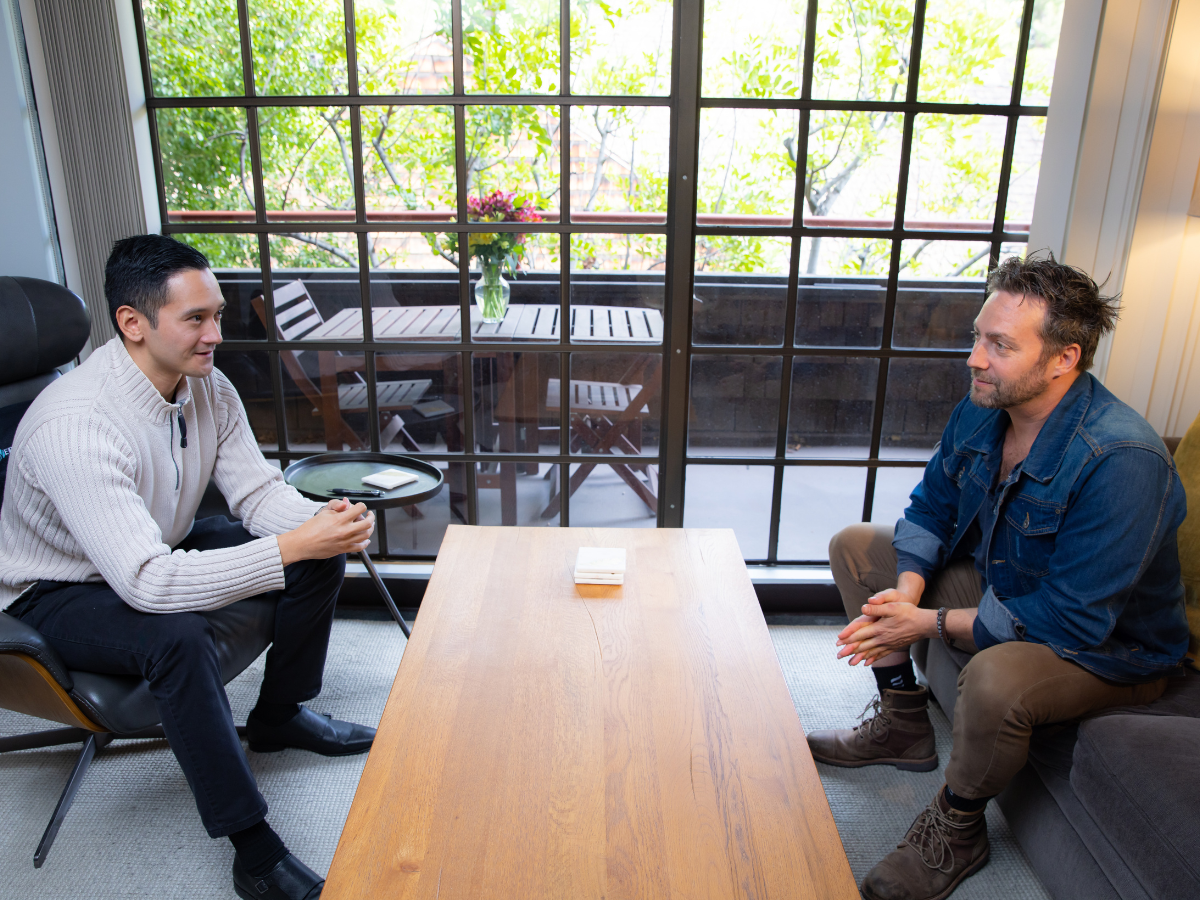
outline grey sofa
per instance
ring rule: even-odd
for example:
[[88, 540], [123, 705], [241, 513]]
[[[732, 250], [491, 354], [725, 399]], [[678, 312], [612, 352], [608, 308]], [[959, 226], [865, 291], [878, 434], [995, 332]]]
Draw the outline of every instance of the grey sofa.
[[[1035, 730], [1028, 763], [997, 801], [1028, 859], [1055, 900], [1197, 900], [1200, 896], [1200, 672], [1190, 669], [1172, 681], [1163, 697], [1148, 706], [1112, 710], [1077, 724], [1046, 726]], [[947, 717], [953, 721], [958, 672], [970, 657], [939, 642], [924, 642], [914, 647], [914, 659]]]

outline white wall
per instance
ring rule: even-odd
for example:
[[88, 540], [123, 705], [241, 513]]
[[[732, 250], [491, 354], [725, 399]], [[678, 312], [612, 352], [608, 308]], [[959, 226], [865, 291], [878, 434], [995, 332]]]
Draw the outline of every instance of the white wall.
[[18, 42], [22, 40], [9, 0], [0, 0], [0, 178], [4, 184], [0, 204], [0, 275], [33, 277], [60, 282], [51, 214], [46, 208], [35, 142], [33, 111], [28, 106]]
[[1186, 214], [1200, 162], [1200, 18], [1200, 1], [1180, 0], [1165, 62], [1124, 283], [1122, 320], [1113, 338], [1105, 385], [1144, 415], [1163, 434], [1181, 436], [1200, 412], [1200, 221]]

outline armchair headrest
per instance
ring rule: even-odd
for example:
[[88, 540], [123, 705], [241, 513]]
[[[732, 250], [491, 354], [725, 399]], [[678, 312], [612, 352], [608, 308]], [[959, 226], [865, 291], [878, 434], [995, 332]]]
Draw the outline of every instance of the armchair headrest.
[[53, 282], [23, 277], [0, 277], [0, 354], [0, 385], [6, 385], [43, 375], [74, 359], [87, 341], [90, 331], [90, 318], [82, 300], [66, 288]]

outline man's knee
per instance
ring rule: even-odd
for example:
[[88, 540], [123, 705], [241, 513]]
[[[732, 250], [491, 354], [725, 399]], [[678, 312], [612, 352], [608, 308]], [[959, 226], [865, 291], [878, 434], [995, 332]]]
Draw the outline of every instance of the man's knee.
[[987, 648], [974, 655], [960, 673], [958, 680], [958, 698], [955, 708], [956, 717], [961, 714], [969, 717], [972, 722], [998, 723], [1020, 712], [1021, 698], [1041, 676], [1038, 672], [1037, 660], [1046, 652], [1053, 652], [1042, 645], [1022, 642], [1006, 642]]
[[840, 591], [847, 615], [852, 620], [861, 615], [861, 602], [866, 599], [861, 590], [852, 586], [857, 585], [867, 589], [867, 593], [873, 593], [874, 588], [866, 585], [867, 580], [878, 581], [881, 576], [894, 578], [895, 559], [891, 544], [894, 529], [890, 527], [866, 523], [855, 523], [837, 532], [830, 541], [829, 549], [831, 570]]
[[322, 605], [335, 603], [345, 576], [346, 557], [343, 553], [329, 558], [304, 560], [291, 564], [285, 568], [286, 591], [293, 596], [303, 595], [306, 600]]

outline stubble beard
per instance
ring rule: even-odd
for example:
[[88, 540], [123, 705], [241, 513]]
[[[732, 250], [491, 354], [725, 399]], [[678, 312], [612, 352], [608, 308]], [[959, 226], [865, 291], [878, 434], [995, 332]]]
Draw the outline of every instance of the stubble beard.
[[[970, 399], [978, 407], [992, 409], [1007, 409], [1020, 405], [1036, 398], [1048, 389], [1050, 380], [1039, 367], [1035, 367], [1017, 379], [990, 381], [993, 390], [984, 393], [974, 382], [970, 390]], [[983, 374], [982, 370], [971, 368], [972, 379], [981, 379]]]

